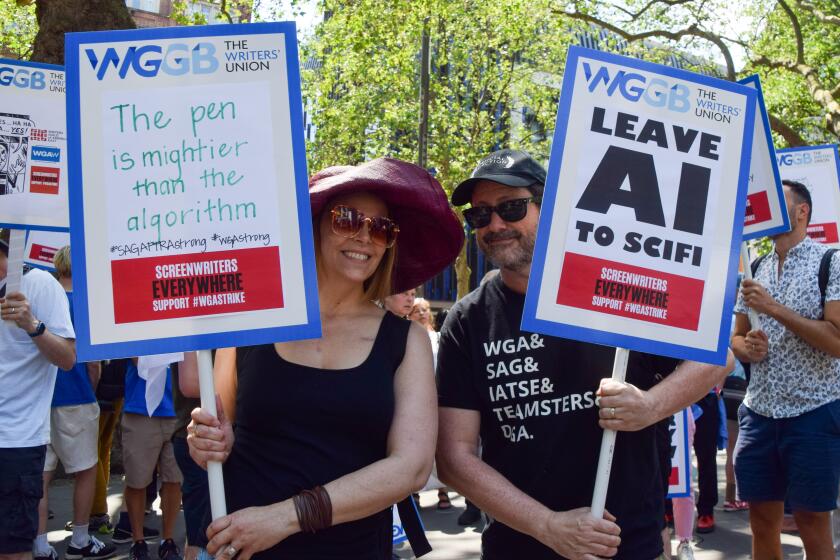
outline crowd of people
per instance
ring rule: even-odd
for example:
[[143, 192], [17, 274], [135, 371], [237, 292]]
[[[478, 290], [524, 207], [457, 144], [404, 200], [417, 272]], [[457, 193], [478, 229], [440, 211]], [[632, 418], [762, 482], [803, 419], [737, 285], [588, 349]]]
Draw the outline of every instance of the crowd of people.
[[[397, 504], [415, 553], [428, 549], [410, 497], [421, 489], [437, 489], [437, 510], [451, 510], [451, 491], [468, 498], [461, 524], [487, 517], [479, 555], [485, 560], [614, 558], [648, 560], [671, 557], [668, 518], [674, 522], [680, 560], [692, 558], [691, 535], [715, 530], [714, 509], [718, 501], [716, 453], [730, 445], [724, 511], [749, 510], [755, 560], [782, 559], [780, 535], [786, 503], [796, 522], [809, 560], [834, 559], [829, 512], [836, 508], [840, 476], [840, 265], [833, 253], [806, 236], [812, 204], [806, 187], [786, 180], [784, 189], [792, 230], [774, 237], [774, 250], [755, 265], [754, 280], [742, 281], [729, 355], [723, 367], [631, 352], [625, 383], [609, 379], [615, 352], [612, 348], [523, 331], [520, 327], [546, 176], [544, 168], [525, 151], [503, 150], [489, 154], [448, 198], [439, 183], [423, 168], [390, 158], [322, 170], [309, 179], [322, 338], [215, 350], [213, 373], [218, 394], [217, 416], [199, 407], [197, 356], [142, 356], [100, 363], [78, 363], [75, 352], [69, 247], [56, 254], [57, 279], [40, 269], [25, 271], [19, 291], [0, 292], [0, 560], [57, 557], [47, 538], [48, 489], [59, 462], [75, 480], [67, 560], [103, 559], [115, 555], [115, 544], [130, 543], [130, 559], [146, 560], [155, 539], [159, 559], [392, 559], [392, 505]], [[482, 252], [499, 269], [450, 309], [433, 314], [429, 301], [415, 297], [415, 289], [454, 260], [464, 243], [464, 229], [451, 206], [459, 207]], [[698, 466], [699, 495], [666, 501], [670, 464], [669, 418], [685, 408]], [[619, 430], [605, 514], [597, 520], [589, 510], [603, 429]], [[113, 525], [107, 503], [111, 446], [120, 425], [125, 507]], [[223, 463], [228, 515], [211, 521], [206, 466], [211, 460]], [[149, 490], [160, 495], [161, 531], [143, 525]], [[175, 543], [174, 527], [182, 507], [188, 542]], [[7, 277], [8, 247], [0, 243], [0, 283]], [[748, 309], [757, 312], [761, 325], [750, 324]]]

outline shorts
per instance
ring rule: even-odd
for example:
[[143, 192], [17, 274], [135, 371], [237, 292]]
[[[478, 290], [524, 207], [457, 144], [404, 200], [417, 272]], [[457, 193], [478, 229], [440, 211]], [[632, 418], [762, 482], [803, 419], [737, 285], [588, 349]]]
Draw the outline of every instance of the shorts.
[[776, 419], [757, 414], [742, 404], [739, 410], [739, 435], [735, 450], [734, 465], [739, 498], [746, 501], [788, 501], [793, 511], [823, 512], [832, 511], [837, 507], [838, 489], [840, 485], [840, 400], [827, 404], [796, 417]]
[[43, 495], [43, 471], [46, 449], [45, 445], [22, 448], [0, 448], [0, 554], [15, 554], [32, 551], [32, 540], [37, 536], [38, 524], [38, 504]]
[[71, 474], [86, 470], [96, 465], [98, 460], [99, 405], [95, 402], [86, 404], [55, 407], [51, 409], [51, 440], [47, 447], [44, 472], [55, 471], [59, 460], [63, 466], [66, 473]]
[[183, 475], [182, 494], [182, 500], [188, 546], [206, 547], [208, 543], [206, 531], [211, 521], [211, 515], [208, 478], [207, 472], [194, 462], [190, 455], [186, 439], [182, 437], [174, 437], [172, 442], [177, 463]]
[[145, 488], [151, 483], [155, 467], [159, 468], [160, 480], [165, 483], [181, 483], [183, 478], [175, 459], [171, 441], [177, 425], [177, 419], [173, 417], [152, 417], [124, 412], [121, 424], [123, 461], [126, 486], [136, 489]]

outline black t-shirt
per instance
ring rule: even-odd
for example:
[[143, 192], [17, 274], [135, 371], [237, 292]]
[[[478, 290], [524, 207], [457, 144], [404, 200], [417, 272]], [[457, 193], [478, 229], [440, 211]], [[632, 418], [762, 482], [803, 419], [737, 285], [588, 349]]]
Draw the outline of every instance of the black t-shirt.
[[[476, 410], [481, 412], [482, 459], [520, 489], [556, 512], [590, 505], [602, 436], [594, 397], [601, 378], [610, 377], [615, 353], [614, 348], [520, 331], [525, 296], [509, 290], [497, 276], [453, 306], [443, 326], [438, 354], [439, 400], [440, 406]], [[622, 529], [618, 559], [650, 560], [662, 553], [663, 497], [653, 426], [637, 432], [622, 432], [618, 435], [606, 506]], [[493, 520], [482, 536], [483, 559], [493, 560], [517, 557], [535, 560], [560, 558], [553, 551], [526, 535]], [[630, 356], [626, 380], [645, 391], [676, 368], [677, 360], [632, 352]]]

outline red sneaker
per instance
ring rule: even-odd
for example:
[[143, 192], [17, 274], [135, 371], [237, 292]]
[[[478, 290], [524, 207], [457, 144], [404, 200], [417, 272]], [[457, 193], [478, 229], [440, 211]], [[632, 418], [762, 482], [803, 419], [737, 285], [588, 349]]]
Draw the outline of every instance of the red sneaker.
[[700, 515], [697, 521], [697, 525], [696, 529], [698, 533], [704, 534], [713, 532], [715, 528], [715, 524], [713, 515]]

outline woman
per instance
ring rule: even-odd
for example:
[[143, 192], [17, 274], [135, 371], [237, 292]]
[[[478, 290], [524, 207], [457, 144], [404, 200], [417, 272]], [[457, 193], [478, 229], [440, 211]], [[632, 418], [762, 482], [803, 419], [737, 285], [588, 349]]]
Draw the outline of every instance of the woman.
[[[262, 559], [391, 559], [391, 506], [422, 486], [429, 476], [434, 452], [436, 428], [436, 401], [430, 344], [425, 330], [380, 308], [373, 301], [418, 285], [441, 270], [457, 255], [463, 242], [462, 230], [440, 186], [424, 169], [395, 159], [378, 159], [356, 167], [329, 168], [311, 178], [310, 186], [323, 338], [238, 349], [236, 359], [236, 430], [221, 409], [218, 421], [200, 409], [195, 409], [188, 439], [192, 456], [202, 466], [209, 460], [224, 461], [228, 507], [233, 513], [210, 524], [208, 551], [221, 560], [246, 559], [259, 552]], [[230, 388], [220, 402], [230, 402]]]

